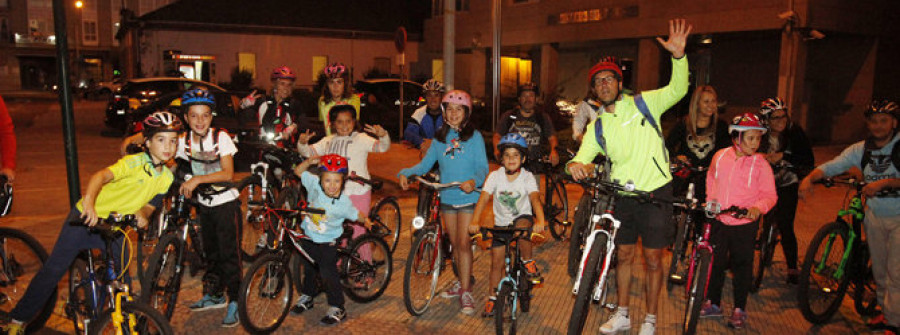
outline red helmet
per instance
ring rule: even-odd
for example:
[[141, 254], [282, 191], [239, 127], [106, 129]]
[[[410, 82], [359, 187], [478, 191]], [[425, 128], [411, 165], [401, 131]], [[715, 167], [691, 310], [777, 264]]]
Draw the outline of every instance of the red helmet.
[[342, 77], [346, 72], [346, 67], [341, 63], [333, 63], [326, 67], [323, 71], [327, 78], [331, 79], [336, 78]]
[[612, 57], [607, 57], [602, 59], [595, 65], [590, 69], [588, 80], [589, 80], [589, 84], [593, 84], [594, 76], [598, 73], [602, 71], [613, 71], [618, 75], [617, 80], [621, 80], [623, 78], [623, 74], [621, 68], [618, 64], [616, 58]]
[[759, 117], [754, 113], [745, 113], [741, 115], [734, 118], [732, 123], [729, 127], [729, 132], [733, 137], [737, 133], [739, 133], [750, 130], [759, 130], [765, 133], [767, 129], [764, 124], [760, 121]]
[[296, 76], [290, 68], [286, 66], [281, 66], [274, 69], [271, 77], [272, 81], [280, 79], [296, 80]]
[[335, 172], [340, 173], [346, 176], [349, 172], [347, 159], [339, 155], [333, 154], [328, 154], [320, 157], [320, 163], [319, 170], [322, 172]]

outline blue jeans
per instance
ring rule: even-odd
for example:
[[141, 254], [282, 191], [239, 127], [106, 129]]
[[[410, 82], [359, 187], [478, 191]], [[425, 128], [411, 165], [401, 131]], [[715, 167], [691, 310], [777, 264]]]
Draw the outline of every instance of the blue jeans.
[[[40, 270], [32, 279], [23, 297], [10, 313], [10, 317], [18, 321], [29, 321], [34, 318], [47, 302], [63, 276], [82, 250], [91, 249], [105, 249], [105, 243], [100, 235], [89, 231], [87, 227], [80, 225], [71, 225], [70, 222], [80, 222], [81, 212], [74, 207], [70, 212], [63, 225], [50, 255]], [[119, 237], [112, 244], [114, 258], [118, 258], [121, 254], [123, 238]], [[116, 259], [117, 268], [121, 271], [121, 260]], [[125, 254], [126, 260], [131, 255]]]

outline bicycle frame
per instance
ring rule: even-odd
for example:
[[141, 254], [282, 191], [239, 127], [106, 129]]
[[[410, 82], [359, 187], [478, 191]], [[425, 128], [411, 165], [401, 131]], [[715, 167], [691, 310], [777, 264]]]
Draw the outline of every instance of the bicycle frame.
[[[845, 224], [847, 227], [849, 238], [841, 260], [840, 264], [832, 276], [834, 279], [841, 280], [847, 272], [847, 268], [854, 258], [853, 256], [857, 248], [857, 244], [862, 243], [861, 228], [862, 222], [864, 218], [864, 207], [861, 196], [857, 193], [851, 200], [847, 209], [843, 209], [839, 211], [836, 221]], [[834, 241], [837, 235], [833, 232], [829, 237], [824, 250], [824, 254], [829, 254]], [[815, 273], [820, 274], [825, 268], [825, 257], [819, 261], [815, 268]], [[851, 218], [851, 222], [847, 222], [844, 217], [849, 215]]]
[[[597, 235], [601, 234], [606, 235], [607, 239], [606, 248], [607, 252], [603, 261], [601, 272], [598, 280], [598, 284], [594, 289], [592, 295], [592, 299], [596, 301], [601, 299], [606, 292], [604, 290], [611, 262], [615, 249], [614, 239], [622, 223], [612, 215], [612, 211], [600, 215], [592, 215], [591, 220], [594, 227], [585, 244], [586, 248], [582, 255], [579, 270], [572, 290], [573, 294], [577, 294], [579, 289], [579, 284], [585, 268], [590, 265], [586, 264], [593, 242]], [[597, 228], [603, 222], [609, 222], [603, 227]]]
[[[694, 244], [690, 260], [688, 271], [687, 281], [685, 286], [686, 294], [690, 294], [691, 287], [694, 280], [693, 275], [698, 258], [698, 252], [701, 250], [707, 250], [710, 254], [710, 263], [707, 270], [708, 275], [712, 273], [712, 265], [714, 262], [714, 249], [712, 245], [709, 241], [711, 234], [712, 225], [707, 219], [704, 224], [703, 233], [698, 237], [698, 241]], [[703, 297], [706, 297], [709, 281], [707, 281], [703, 289]]]

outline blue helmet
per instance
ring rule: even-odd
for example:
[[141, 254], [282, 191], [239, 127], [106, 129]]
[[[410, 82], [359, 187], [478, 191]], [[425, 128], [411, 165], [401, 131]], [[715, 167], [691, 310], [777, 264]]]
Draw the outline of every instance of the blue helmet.
[[502, 137], [498, 144], [498, 150], [502, 153], [505, 149], [510, 147], [518, 149], [524, 158], [527, 151], [528, 146], [526, 141], [524, 137], [517, 133], [512, 132], [507, 134]]
[[206, 105], [211, 108], [215, 108], [215, 100], [208, 90], [199, 88], [189, 90], [184, 93], [181, 99], [181, 106], [186, 108], [192, 105]]

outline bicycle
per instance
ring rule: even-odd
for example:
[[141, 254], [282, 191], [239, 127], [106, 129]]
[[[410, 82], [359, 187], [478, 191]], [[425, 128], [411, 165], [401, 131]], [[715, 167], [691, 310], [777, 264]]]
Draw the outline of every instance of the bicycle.
[[776, 247], [780, 241], [780, 232], [777, 225], [774, 221], [774, 210], [760, 219], [762, 228], [755, 244], [755, 251], [753, 277], [751, 284], [751, 292], [757, 292], [761, 286], [766, 269], [771, 266]]
[[101, 235], [105, 245], [98, 264], [91, 250], [87, 250], [78, 257], [69, 268], [69, 296], [67, 300], [65, 310], [68, 318], [72, 320], [77, 333], [92, 334], [103, 334], [111, 332], [117, 334], [129, 333], [152, 334], [175, 334], [164, 316], [149, 306], [140, 302], [132, 295], [129, 284], [120, 280], [126, 277], [131, 257], [122, 260], [125, 264], [122, 273], [117, 274], [112, 246], [119, 233], [125, 235], [123, 248], [130, 247], [130, 240], [123, 229], [137, 226], [134, 215], [119, 215], [114, 213], [105, 219], [101, 219], [99, 223], [90, 229]]
[[[369, 212], [369, 219], [373, 224], [368, 232], [385, 240], [391, 253], [393, 254], [398, 244], [402, 226], [402, 222], [401, 211], [396, 196], [389, 196], [378, 200]], [[373, 191], [380, 190], [383, 186], [383, 182], [364, 178], [353, 174], [348, 179], [352, 181], [370, 185]]]
[[[675, 241], [672, 246], [672, 254], [666, 282], [666, 287], [667, 291], [671, 292], [675, 285], [681, 285], [685, 283], [688, 272], [688, 268], [686, 260], [689, 258], [689, 252], [692, 248], [697, 229], [694, 216], [691, 209], [685, 206], [673, 206], [676, 225], [676, 230]], [[690, 201], [694, 201], [696, 192], [696, 178], [700, 176], [705, 176], [706, 168], [701, 166], [695, 166], [685, 163], [674, 163], [671, 167], [673, 174], [682, 174], [688, 182], [685, 198]]]
[[[571, 225], [568, 216], [569, 211], [568, 207], [567, 192], [562, 170], [565, 165], [561, 164], [554, 167], [547, 156], [538, 161], [538, 173], [544, 173], [544, 179], [543, 209], [549, 230], [554, 239], [562, 241], [567, 238], [567, 233]], [[556, 150], [566, 157], [560, 157], [560, 162], [564, 162], [570, 160], [574, 155], [570, 150], [561, 148]]]
[[591, 221], [595, 209], [593, 204], [605, 203], [609, 200], [610, 194], [604, 189], [600, 187], [594, 181], [603, 180], [606, 176], [603, 165], [595, 165], [595, 173], [594, 178], [578, 182], [574, 182], [582, 186], [584, 192], [576, 208], [572, 225], [568, 254], [567, 267], [567, 271], [570, 277], [575, 277], [578, 271], [582, 257], [583, 251], [586, 247], [585, 243], [589, 234], [588, 225]]
[[[161, 228], [165, 232], [148, 259], [148, 265], [145, 278], [141, 281], [141, 301], [160, 311], [170, 321], [177, 302], [186, 263], [190, 263], [192, 276], [196, 274], [196, 269], [205, 268], [206, 263], [199, 223], [191, 215], [191, 208], [201, 206], [198, 201], [179, 194], [175, 199], [173, 211], [167, 213], [168, 217]], [[249, 176], [241, 181], [236, 185], [226, 182], [211, 184], [202, 184], [196, 188], [197, 197], [207, 197], [221, 193], [233, 188], [241, 189], [254, 180], [254, 176]], [[188, 180], [192, 177], [188, 175], [184, 180]], [[214, 189], [213, 186], [219, 186], [219, 190]]]
[[[520, 310], [527, 313], [530, 309], [531, 291], [534, 285], [540, 284], [540, 281], [535, 282], [527, 278], [527, 271], [519, 255], [519, 249], [517, 240], [530, 238], [532, 228], [520, 228], [512, 227], [495, 227], [491, 228], [485, 227], [480, 228], [482, 237], [490, 235], [504, 244], [505, 252], [505, 276], [500, 280], [497, 290], [497, 297], [494, 314], [495, 322], [495, 329], [497, 334], [517, 334], [517, 315]], [[515, 247], [511, 247], [513, 243], [516, 243]], [[504, 237], [503, 234], [510, 234]]]
[[[300, 241], [309, 238], [299, 229], [301, 214], [325, 214], [324, 210], [311, 208], [301, 205], [296, 209], [266, 208], [267, 223], [278, 225], [271, 228], [277, 238], [267, 248], [248, 268], [241, 282], [238, 304], [238, 311], [242, 326], [250, 333], [270, 333], [276, 330], [284, 320], [292, 302], [294, 280], [303, 274], [293, 261], [298, 256], [303, 257], [314, 266], [318, 264], [303, 248]], [[345, 293], [353, 300], [359, 302], [370, 302], [382, 295], [390, 281], [392, 270], [392, 258], [386, 243], [378, 236], [367, 234], [354, 239], [347, 247], [337, 246], [338, 271]], [[362, 248], [371, 249], [371, 256], [365, 259], [359, 255]], [[266, 315], [272, 302], [281, 304], [273, 309], [274, 315]], [[350, 237], [352, 232], [346, 225], [341, 239]]]
[[[848, 289], [852, 286], [855, 311], [864, 316], [871, 316], [876, 312], [877, 300], [867, 244], [862, 235], [862, 225], [865, 215], [862, 188], [868, 183], [854, 179], [827, 178], [819, 182], [827, 187], [832, 187], [838, 184], [848, 185], [855, 192], [844, 209], [839, 210], [835, 221], [822, 226], [813, 237], [806, 252], [799, 277], [798, 292], [798, 304], [805, 319], [814, 324], [820, 324], [826, 322], [836, 313]], [[896, 189], [880, 191], [876, 196], [899, 196], [900, 192]]]
[[[730, 214], [736, 217], [741, 217], [747, 215], [748, 209], [732, 206], [723, 210], [720, 204], [713, 202], [707, 202], [704, 209], [707, 220], [705, 220], [702, 232], [695, 237], [697, 239], [693, 242], [686, 280], [686, 289], [687, 301], [682, 326], [684, 335], [690, 335], [695, 333], [698, 319], [703, 303], [706, 299], [708, 286], [711, 275], [714, 258], [714, 246], [709, 242], [712, 234], [712, 224], [710, 220], [721, 214]], [[687, 210], [692, 210], [694, 206], [685, 206]]]
[[[412, 220], [412, 228], [416, 230], [413, 235], [414, 239], [407, 258], [404, 275], [403, 296], [405, 307], [412, 316], [420, 316], [426, 312], [431, 302], [436, 295], [440, 275], [447, 263], [451, 263], [454, 273], [458, 273], [455, 262], [452, 257], [452, 247], [449, 239], [449, 235], [445, 233], [440, 214], [440, 201], [439, 190], [456, 187], [463, 183], [455, 182], [442, 184], [437, 182], [437, 175], [430, 174], [425, 177], [417, 176], [420, 187], [417, 216]], [[474, 275], [470, 279], [474, 285]]]

